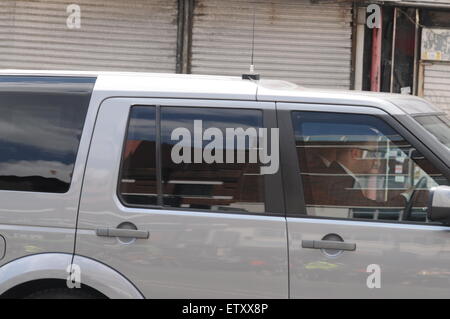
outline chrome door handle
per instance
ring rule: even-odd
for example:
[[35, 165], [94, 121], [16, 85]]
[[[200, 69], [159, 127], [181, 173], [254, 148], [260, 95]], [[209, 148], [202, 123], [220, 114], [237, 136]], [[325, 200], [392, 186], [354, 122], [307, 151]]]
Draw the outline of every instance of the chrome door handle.
[[144, 239], [148, 239], [150, 234], [149, 235], [149, 231], [137, 230], [131, 229], [109, 228], [100, 228], [96, 229], [96, 236], [109, 237], [116, 237], [131, 238]]
[[319, 249], [331, 249], [347, 251], [355, 251], [356, 249], [356, 244], [354, 243], [350, 243], [338, 241], [320, 240], [303, 240], [302, 243], [302, 248]]

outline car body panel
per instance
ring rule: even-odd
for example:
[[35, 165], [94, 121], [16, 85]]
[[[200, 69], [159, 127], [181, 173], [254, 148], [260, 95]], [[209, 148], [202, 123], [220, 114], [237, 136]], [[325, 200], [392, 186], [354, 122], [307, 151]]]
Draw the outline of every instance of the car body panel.
[[[0, 260], [0, 293], [27, 281], [49, 278], [66, 279], [68, 266], [73, 262], [80, 266], [82, 282], [111, 298], [264, 298], [357, 297], [448, 297], [449, 228], [441, 226], [362, 222], [358, 221], [305, 218], [301, 209], [285, 217], [126, 207], [119, 200], [116, 192], [123, 144], [130, 105], [173, 105], [272, 109], [289, 110], [327, 111], [388, 116], [405, 126], [449, 167], [449, 160], [431, 135], [413, 121], [411, 115], [419, 111], [436, 112], [435, 108], [417, 97], [349, 91], [329, 91], [308, 89], [283, 81], [250, 81], [235, 77], [109, 72], [43, 71], [4, 70], [0, 74], [38, 76], [83, 76], [96, 78], [80, 143], [70, 190], [63, 194], [0, 191], [0, 237], [4, 239], [5, 257]], [[334, 259], [317, 250], [301, 249], [301, 240], [319, 240], [328, 233], [339, 233], [347, 242], [357, 242], [357, 251], [346, 252]], [[129, 221], [150, 232], [150, 238], [126, 243], [117, 238], [100, 237], [96, 235], [97, 228], [114, 227], [125, 221]], [[368, 289], [366, 283], [369, 264], [379, 264], [383, 270], [382, 289]], [[398, 102], [399, 98], [411, 101], [410, 106]], [[284, 187], [286, 192], [289, 186], [285, 181]], [[75, 233], [77, 239], [74, 251]]]
[[[118, 99], [107, 99], [101, 106], [96, 125], [87, 166], [80, 209], [77, 237], [76, 254], [88, 256], [112, 267], [130, 279], [147, 298], [287, 298], [288, 294], [287, 237], [284, 217], [187, 211], [171, 209], [132, 208], [123, 206], [117, 196], [117, 187], [122, 151], [122, 144], [127, 126], [128, 113], [131, 105], [187, 105], [198, 106], [206, 103], [213, 107], [274, 108], [274, 104], [250, 102], [140, 99]], [[150, 231], [149, 239], [138, 239], [126, 244], [118, 238], [96, 236], [96, 228], [115, 227], [124, 222], [131, 222], [140, 230]]]
[[[444, 226], [418, 223], [360, 220], [328, 217], [306, 216], [305, 200], [299, 200], [292, 205], [287, 205], [290, 266], [290, 297], [295, 298], [447, 298], [450, 281], [450, 272], [448, 266], [450, 259], [450, 229]], [[388, 114], [381, 109], [355, 106], [316, 105], [297, 103], [276, 103], [280, 118], [284, 118], [283, 111], [290, 118], [290, 111], [310, 111], [329, 113], [364, 114], [375, 116], [391, 125], [417, 149], [424, 150], [424, 146]], [[336, 255], [330, 254], [324, 250], [305, 247], [303, 241], [320, 241], [331, 235], [341, 237], [344, 242], [357, 245], [355, 251], [342, 251]], [[301, 178], [293, 177], [299, 184], [287, 190], [287, 197], [293, 197], [299, 192], [303, 194]], [[376, 288], [370, 285], [372, 272], [374, 268], [379, 269], [380, 288]], [[449, 173], [437, 158], [433, 158], [432, 153], [423, 152], [436, 165], [441, 164], [442, 173], [448, 177]], [[284, 130], [284, 137], [289, 141], [293, 140], [292, 124], [288, 129]], [[297, 151], [285, 160], [298, 163]], [[293, 172], [288, 172], [285, 181], [293, 175], [300, 176], [300, 167]]]
[[[291, 298], [448, 298], [450, 281], [450, 231], [448, 227], [436, 226], [414, 225], [361, 221], [308, 218], [288, 218], [290, 256]], [[345, 251], [337, 257], [327, 256], [322, 250], [302, 248], [302, 240], [321, 240], [326, 234], [338, 234], [345, 242], [356, 243], [356, 251]], [[380, 288], [373, 288], [367, 284], [373, 272], [369, 265], [376, 265], [380, 267]]]
[[[82, 186], [85, 163], [90, 141], [90, 130], [85, 130], [81, 135], [78, 147], [78, 153], [75, 160], [69, 190], [64, 193], [36, 192], [30, 191], [0, 190], [0, 234], [3, 239], [0, 243], [3, 249], [0, 261], [0, 266], [25, 256], [43, 253], [62, 253], [73, 254], [73, 250], [79, 199]], [[79, 77], [71, 78], [46, 76], [37, 78], [27, 75], [25, 76], [3, 76], [0, 85], [0, 94], [5, 93], [6, 100], [15, 94], [24, 93], [31, 93], [32, 97], [25, 97], [24, 102], [33, 106], [33, 96], [44, 94], [48, 96], [57, 96], [61, 98], [70, 99], [75, 96], [80, 103], [87, 103], [82, 106], [89, 110], [88, 103], [95, 85], [95, 77]], [[32, 149], [37, 140], [42, 148], [48, 147], [53, 151], [59, 151], [58, 147], [64, 148], [64, 142], [73, 137], [68, 134], [61, 137], [60, 143], [52, 149], [53, 145], [47, 145], [45, 139], [48, 128], [42, 127], [41, 122], [35, 123], [27, 117], [27, 128], [33, 132], [33, 136], [36, 140], [30, 143], [26, 134], [20, 135], [20, 129], [16, 131], [15, 139], [12, 145], [26, 145]], [[51, 167], [51, 163], [64, 164], [57, 162], [46, 162], [43, 171], [50, 173], [58, 176], [58, 165]], [[10, 133], [9, 124], [6, 119], [2, 126], [6, 133]], [[2, 165], [11, 165], [14, 161], [6, 163], [2, 160]], [[24, 168], [34, 165], [27, 162]], [[94, 116], [88, 114], [87, 118]]]

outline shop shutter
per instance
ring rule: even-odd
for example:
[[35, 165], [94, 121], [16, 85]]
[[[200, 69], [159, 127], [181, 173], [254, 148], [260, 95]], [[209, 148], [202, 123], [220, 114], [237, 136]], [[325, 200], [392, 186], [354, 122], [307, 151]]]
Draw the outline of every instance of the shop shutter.
[[[177, 0], [171, 0], [54, 0], [1, 0], [0, 5], [0, 68], [41, 69], [132, 71], [175, 72], [176, 62], [177, 22]], [[81, 29], [69, 29], [65, 23], [69, 15], [66, 11], [68, 5], [74, 3], [81, 7]]]
[[428, 62], [424, 64], [424, 88], [423, 93], [424, 97], [445, 111], [450, 113], [450, 63], [446, 62]]
[[255, 39], [254, 62], [256, 70], [264, 78], [273, 78], [291, 81], [300, 85], [318, 87], [349, 89], [351, 82], [351, 35], [352, 7], [350, 2], [327, 1], [312, 3], [308, 0], [261, 0], [257, 1], [237, 0], [228, 1], [214, 0], [197, 0], [194, 10], [191, 67], [191, 72], [198, 74], [239, 75], [248, 72], [251, 58], [253, 19], [255, 13]]

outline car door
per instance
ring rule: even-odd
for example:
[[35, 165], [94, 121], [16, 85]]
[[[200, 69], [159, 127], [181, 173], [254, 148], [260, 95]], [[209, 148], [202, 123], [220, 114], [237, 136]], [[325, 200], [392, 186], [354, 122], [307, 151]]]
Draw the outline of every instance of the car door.
[[397, 122], [381, 110], [370, 108], [278, 103], [281, 132], [285, 142], [282, 147], [287, 213], [290, 262], [290, 294], [295, 298], [447, 298], [450, 291], [450, 228], [427, 221], [426, 210], [430, 188], [439, 185], [448, 185], [449, 170], [425, 147]]
[[[288, 294], [287, 238], [280, 171], [264, 175], [260, 174], [261, 163], [237, 162], [236, 154], [228, 157], [228, 151], [239, 149], [250, 159], [249, 152], [258, 150], [258, 145], [251, 142], [256, 136], [250, 136], [244, 144], [227, 144], [235, 140], [225, 135], [227, 129], [241, 129], [276, 128], [275, 103], [232, 101], [114, 98], [104, 101], [100, 108], [92, 140], [82, 192], [77, 233], [76, 254], [86, 256], [101, 262], [123, 274], [148, 298], [286, 298]], [[215, 152], [202, 156], [213, 140], [217, 142]]]

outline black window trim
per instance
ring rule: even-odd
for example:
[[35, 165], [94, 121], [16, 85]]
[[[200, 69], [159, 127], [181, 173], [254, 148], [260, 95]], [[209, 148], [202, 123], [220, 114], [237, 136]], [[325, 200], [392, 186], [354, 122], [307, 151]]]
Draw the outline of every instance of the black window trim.
[[[285, 212], [282, 177], [281, 150], [281, 131], [280, 134], [280, 158], [279, 169], [276, 174], [268, 175], [264, 175], [263, 179], [264, 187], [264, 198], [265, 212], [261, 213], [252, 212], [234, 211], [229, 210], [225, 211], [221, 210], [213, 211], [205, 209], [184, 208], [163, 206], [162, 201], [163, 196], [162, 192], [161, 133], [161, 107], [179, 107], [183, 105], [145, 104], [136, 103], [129, 105], [128, 115], [125, 132], [122, 143], [119, 171], [117, 176], [116, 195], [120, 202], [124, 207], [165, 211], [177, 211], [216, 214], [224, 214], [266, 217], [285, 217]], [[128, 137], [132, 107], [154, 107], [156, 112], [156, 159], [157, 197], [158, 205], [128, 204], [123, 198], [120, 192], [120, 188], [123, 165], [123, 160], [124, 150]], [[262, 128], [278, 128], [277, 123], [277, 116], [275, 108], [271, 109], [259, 108], [237, 108], [233, 107], [232, 110], [256, 110], [262, 112], [263, 122]], [[232, 109], [222, 106], [197, 106], [193, 105], [184, 107], [189, 108], [201, 108]]]
[[402, 117], [394, 117], [387, 113], [381, 115], [368, 112], [367, 114], [362, 113], [333, 111], [331, 110], [332, 104], [329, 111], [319, 110], [315, 111], [298, 109], [278, 110], [279, 123], [281, 139], [283, 139], [281, 155], [283, 162], [282, 166], [284, 170], [283, 179], [285, 192], [286, 216], [292, 218], [301, 218], [344, 221], [351, 222], [367, 222], [414, 225], [429, 226], [438, 226], [442, 227], [442, 224], [431, 222], [427, 223], [411, 221], [374, 220], [366, 219], [355, 219], [321, 216], [307, 215], [304, 194], [303, 182], [300, 177], [300, 168], [295, 145], [295, 136], [292, 121], [292, 112], [335, 113], [353, 115], [369, 115], [379, 119], [387, 124], [399, 134], [416, 149], [450, 181], [450, 170], [434, 153], [411, 132], [401, 124]]

